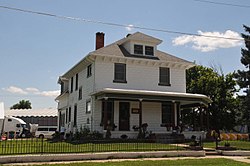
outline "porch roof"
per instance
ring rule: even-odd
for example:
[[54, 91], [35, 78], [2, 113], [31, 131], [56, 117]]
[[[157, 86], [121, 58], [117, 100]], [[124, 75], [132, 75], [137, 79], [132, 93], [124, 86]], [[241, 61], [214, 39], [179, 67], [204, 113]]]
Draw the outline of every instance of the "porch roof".
[[98, 91], [92, 94], [93, 95], [98, 99], [110, 98], [113, 99], [137, 100], [141, 99], [147, 101], [163, 101], [180, 102], [181, 105], [186, 106], [194, 106], [203, 105], [207, 106], [208, 104], [212, 102], [212, 100], [208, 97], [206, 95], [176, 92], [155, 91], [145, 90], [124, 89], [105, 88], [103, 89]]

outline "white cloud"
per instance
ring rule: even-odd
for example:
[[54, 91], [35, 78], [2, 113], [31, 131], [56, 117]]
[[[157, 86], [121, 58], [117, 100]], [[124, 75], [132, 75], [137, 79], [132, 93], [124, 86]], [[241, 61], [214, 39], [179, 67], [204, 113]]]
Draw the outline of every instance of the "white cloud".
[[15, 86], [11, 86], [7, 88], [3, 88], [3, 90], [5, 90], [11, 93], [18, 94], [23, 94], [24, 95], [29, 93], [20, 88]]
[[38, 94], [42, 96], [51, 97], [56, 97], [60, 94], [60, 90], [57, 90], [53, 91], [44, 91], [36, 93], [37, 94]]
[[36, 88], [30, 87], [25, 89], [27, 90], [25, 91], [34, 92], [38, 92], [40, 91]]
[[130, 32], [131, 31], [133, 30], [134, 25], [130, 24], [126, 27], [126, 30]]
[[2, 89], [11, 93], [16, 94], [28, 95], [28, 94], [32, 95], [36, 95], [48, 97], [55, 97], [59, 95], [60, 94], [60, 90], [48, 91], [41, 91], [38, 89], [33, 87], [29, 87], [24, 89], [14, 86], [9, 86], [11, 87], [5, 88]]
[[[195, 36], [184, 35], [176, 38], [172, 41], [173, 45], [177, 46], [182, 45], [186, 45], [190, 43], [192, 44], [192, 48], [196, 50], [198, 50], [202, 52], [207, 52], [216, 50], [222, 48], [229, 48], [239, 46], [242, 44], [242, 41], [238, 40], [232, 40], [220, 38], [213, 38], [201, 36]], [[228, 38], [236, 38], [240, 39], [241, 37], [239, 33], [229, 30], [228, 30], [223, 33], [219, 32], [206, 32], [198, 31], [198, 32], [199, 35], [211, 36], [216, 36]]]

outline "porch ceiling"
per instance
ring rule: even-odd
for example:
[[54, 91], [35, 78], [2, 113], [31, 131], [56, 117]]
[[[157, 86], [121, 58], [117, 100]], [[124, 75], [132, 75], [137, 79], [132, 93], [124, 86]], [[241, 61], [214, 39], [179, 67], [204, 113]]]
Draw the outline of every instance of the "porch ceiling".
[[206, 106], [213, 101], [208, 97], [204, 95], [200, 94], [183, 93], [175, 92], [154, 91], [142, 90], [122, 89], [105, 88], [103, 89], [92, 94], [92, 95], [96, 96], [98, 100], [106, 98], [122, 100], [133, 100], [137, 101], [141, 99], [144, 101], [157, 101], [161, 102], [165, 101], [172, 102], [178, 102], [180, 103], [182, 107], [196, 107], [201, 105], [205, 105]]

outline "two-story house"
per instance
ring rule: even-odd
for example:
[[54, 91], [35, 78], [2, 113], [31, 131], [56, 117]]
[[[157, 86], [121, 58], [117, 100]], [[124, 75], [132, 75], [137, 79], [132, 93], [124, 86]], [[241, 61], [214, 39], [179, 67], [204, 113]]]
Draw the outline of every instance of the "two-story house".
[[58, 101], [59, 123], [59, 128], [65, 128], [67, 132], [73, 132], [81, 127], [86, 127], [93, 131], [104, 132], [109, 124], [115, 126], [112, 132], [112, 137], [119, 137], [125, 133], [128, 137], [136, 137], [138, 133], [133, 130], [146, 122], [148, 125], [148, 131], [155, 133], [162, 133], [166, 132], [166, 126], [178, 126], [180, 122], [180, 113], [183, 108], [188, 107], [207, 106], [211, 101], [207, 96], [199, 94], [194, 94], [186, 93], [186, 70], [194, 65], [193, 63], [176, 57], [167, 53], [160, 51], [157, 47], [162, 41], [151, 36], [138, 32], [128, 35], [124, 38], [104, 47], [104, 33], [97, 32], [96, 35], [96, 50], [90, 53], [63, 75], [59, 77], [58, 83], [61, 85], [61, 94], [55, 99]]

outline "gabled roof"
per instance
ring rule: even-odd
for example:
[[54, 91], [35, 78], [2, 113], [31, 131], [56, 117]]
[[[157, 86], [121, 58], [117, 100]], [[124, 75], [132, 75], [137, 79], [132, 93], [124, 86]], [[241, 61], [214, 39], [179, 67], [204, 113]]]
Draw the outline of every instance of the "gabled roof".
[[120, 57], [126, 57], [141, 58], [154, 60], [158, 60], [168, 62], [181, 63], [185, 64], [190, 67], [194, 66], [194, 63], [188, 61], [169, 54], [168, 53], [157, 50], [156, 51], [154, 56], [150, 56], [136, 55], [130, 54], [122, 45], [127, 42], [132, 40], [137, 41], [141, 41], [146, 42], [153, 43], [156, 45], [160, 44], [162, 42], [161, 40], [145, 34], [140, 32], [136, 32], [136, 33], [130, 35], [115, 42], [96, 50], [91, 52], [80, 61], [62, 76], [63, 77], [67, 77], [74, 74], [74, 70], [75, 70], [83, 65], [86, 65], [90, 63], [90, 56], [93, 55], [109, 56]]
[[132, 34], [127, 37], [117, 41], [111, 44], [94, 51], [89, 54], [101, 55], [106, 56], [104, 55], [119, 57], [126, 57], [143, 58], [152, 59], [170, 62], [185, 63], [192, 66], [193, 65], [195, 65], [193, 63], [183, 59], [177, 57], [162, 51], [156, 50], [155, 54], [152, 58], [152, 56], [137, 55], [133, 55], [126, 51], [126, 49], [121, 45], [128, 41], [132, 40], [153, 42], [157, 44], [156, 45], [161, 43], [162, 41], [158, 39], [142, 33], [138, 32]]
[[145, 34], [140, 32], [137, 32], [133, 34], [127, 36], [126, 39], [127, 41], [130, 40], [140, 41], [147, 42], [155, 43], [157, 45], [161, 43], [163, 41], [161, 40], [156, 38]]

